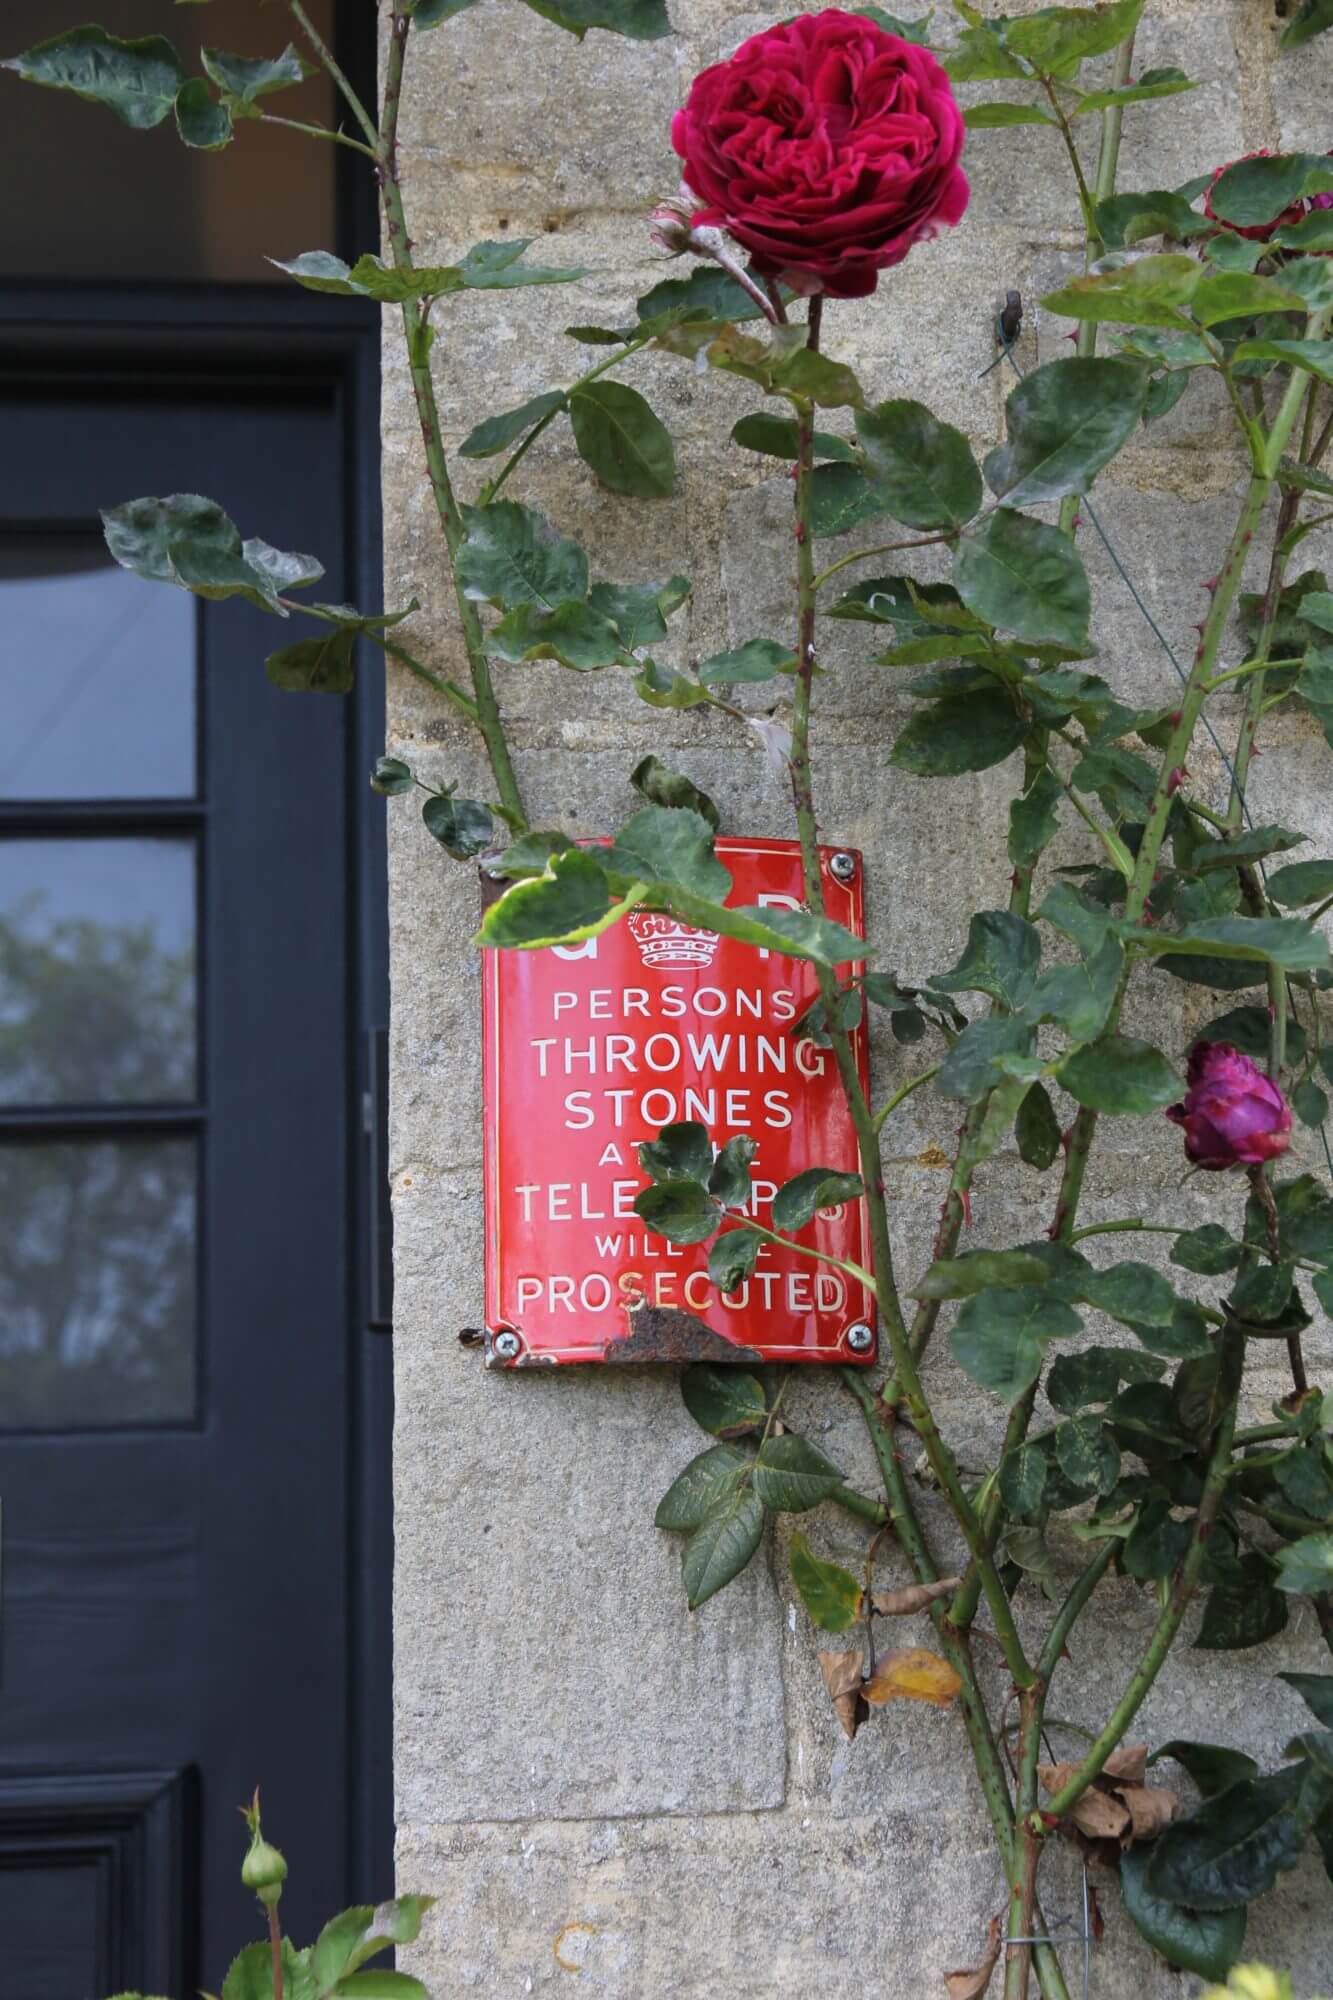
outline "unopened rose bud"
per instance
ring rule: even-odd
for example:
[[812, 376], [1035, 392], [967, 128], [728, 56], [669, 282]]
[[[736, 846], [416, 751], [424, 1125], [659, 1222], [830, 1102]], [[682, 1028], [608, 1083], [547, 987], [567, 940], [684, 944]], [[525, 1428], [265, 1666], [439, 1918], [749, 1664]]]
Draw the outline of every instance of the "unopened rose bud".
[[265, 1907], [271, 1910], [278, 1905], [288, 1870], [283, 1854], [263, 1837], [259, 1811], [259, 1795], [257, 1791], [251, 1807], [242, 1811], [252, 1836], [251, 1843], [242, 1864], [241, 1877], [243, 1885], [254, 1892]]
[[662, 198], [650, 213], [650, 239], [654, 246], [668, 256], [684, 255], [691, 247], [690, 218], [697, 204], [688, 194]]
[[1215, 1172], [1239, 1165], [1258, 1165], [1288, 1150], [1292, 1114], [1279, 1088], [1249, 1058], [1228, 1044], [1200, 1042], [1190, 1052], [1185, 1100], [1166, 1109], [1165, 1117], [1183, 1128], [1186, 1157], [1194, 1166]]

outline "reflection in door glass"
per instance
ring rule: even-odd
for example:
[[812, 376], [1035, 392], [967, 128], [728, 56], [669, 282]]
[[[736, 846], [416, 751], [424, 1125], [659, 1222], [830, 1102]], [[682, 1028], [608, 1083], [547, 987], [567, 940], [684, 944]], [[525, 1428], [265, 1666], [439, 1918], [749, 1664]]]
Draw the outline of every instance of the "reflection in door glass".
[[45, 542], [17, 536], [0, 541], [0, 800], [191, 798], [195, 792], [195, 601], [187, 592], [142, 579], [121, 568], [91, 539]]
[[0, 1148], [0, 1427], [51, 1429], [189, 1420], [195, 1408], [196, 1157], [193, 1140], [9, 1143]]
[[14, 838], [0, 839], [0, 1105], [138, 1104], [189, 1100], [195, 1088], [195, 849], [184, 838]]

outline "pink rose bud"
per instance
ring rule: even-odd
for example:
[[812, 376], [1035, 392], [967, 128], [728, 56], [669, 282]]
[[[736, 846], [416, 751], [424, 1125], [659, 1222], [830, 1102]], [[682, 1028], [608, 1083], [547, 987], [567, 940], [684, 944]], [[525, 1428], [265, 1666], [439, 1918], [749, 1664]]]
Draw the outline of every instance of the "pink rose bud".
[[683, 189], [680, 195], [661, 198], [650, 213], [650, 239], [654, 246], [669, 256], [681, 255], [691, 248], [691, 220], [697, 205], [687, 190]]
[[1199, 1041], [1190, 1050], [1185, 1101], [1168, 1107], [1164, 1116], [1183, 1127], [1186, 1156], [1195, 1167], [1221, 1171], [1239, 1164], [1256, 1165], [1277, 1157], [1288, 1149], [1292, 1114], [1279, 1088], [1249, 1058], [1228, 1044]]
[[783, 282], [801, 295], [866, 296], [875, 290], [880, 270], [903, 260], [914, 244], [963, 218], [969, 186], [958, 164], [965, 136], [963, 117], [946, 74], [929, 50], [898, 37], [863, 15], [830, 9], [785, 21], [747, 39], [730, 59], [702, 71], [673, 122], [672, 143], [682, 162], [683, 179], [702, 204], [695, 223], [717, 225], [745, 249], [760, 276]]

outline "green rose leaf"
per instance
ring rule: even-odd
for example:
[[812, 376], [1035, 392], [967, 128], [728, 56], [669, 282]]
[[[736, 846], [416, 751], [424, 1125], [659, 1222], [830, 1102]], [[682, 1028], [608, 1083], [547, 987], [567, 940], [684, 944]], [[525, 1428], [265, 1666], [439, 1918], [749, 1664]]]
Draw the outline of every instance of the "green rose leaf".
[[965, 605], [992, 625], [1013, 632], [1021, 641], [1054, 643], [1076, 648], [1086, 647], [1091, 598], [1086, 574], [1071, 539], [1058, 529], [1002, 506], [960, 539], [955, 557], [954, 580]]
[[704, 1241], [717, 1231], [720, 1220], [719, 1208], [697, 1182], [684, 1180], [667, 1180], [643, 1190], [635, 1198], [634, 1209], [650, 1230], [674, 1243], [688, 1245]]
[[1333, 894], [1333, 860], [1317, 860], [1289, 864], [1275, 871], [1268, 879], [1267, 892], [1270, 898], [1285, 907], [1299, 907], [1324, 900]]
[[1048, 1341], [1081, 1331], [1081, 1320], [1073, 1309], [1041, 1287], [1024, 1285], [1006, 1288], [990, 1288], [965, 1301], [951, 1332], [950, 1345], [955, 1358], [971, 1379], [1003, 1396], [1007, 1403], [1013, 1404], [1039, 1375]]
[[1212, 186], [1211, 197], [1213, 212], [1218, 218], [1239, 226], [1263, 225], [1276, 219], [1283, 211], [1305, 196], [1333, 189], [1333, 168], [1325, 155], [1296, 153], [1276, 156], [1259, 155], [1233, 163]]
[[[740, 419], [732, 429], [731, 440], [743, 448], [794, 462], [798, 455], [798, 428], [796, 420], [758, 411]], [[815, 430], [812, 441], [814, 458], [854, 463], [858, 460], [853, 446], [839, 436]], [[752, 315], [758, 311], [747, 299]], [[718, 272], [719, 279], [725, 274]]]
[[1056, 126], [1057, 121], [1034, 104], [1024, 104], [1000, 100], [968, 106], [963, 117], [968, 130], [1002, 129], [1023, 125], [1039, 125]]
[[1123, 1549], [1122, 1562], [1127, 1573], [1139, 1581], [1149, 1581], [1170, 1575], [1181, 1563], [1192, 1539], [1193, 1527], [1189, 1520], [1177, 1520], [1171, 1514], [1169, 1501], [1165, 1495], [1155, 1492], [1145, 1500]]
[[1231, 319], [1253, 317], [1261, 314], [1305, 310], [1305, 302], [1301, 295], [1271, 279], [1241, 272], [1226, 272], [1201, 279], [1191, 300], [1191, 311], [1204, 326], [1212, 326]]
[[1274, 1477], [1290, 1503], [1313, 1521], [1333, 1522], [1333, 1477], [1326, 1452], [1320, 1444], [1308, 1443], [1285, 1452], [1274, 1467]]
[[717, 321], [743, 321], [762, 317], [761, 308], [744, 288], [716, 264], [699, 264], [684, 277], [665, 279], [636, 301], [636, 315], [641, 322], [652, 321], [671, 313]]
[[1102, 110], [1179, 94], [1199, 86], [1175, 67], [1165, 66], [1145, 71], [1137, 83], [1116, 88], [1110, 88], [1085, 94], [1074, 109], [1073, 116], [1078, 117]]
[[1329, 947], [1323, 935], [1302, 919], [1218, 917], [1191, 924], [1181, 932], [1169, 934], [1141, 927], [1125, 927], [1124, 937], [1145, 952], [1178, 958], [1191, 957], [1261, 961], [1274, 964], [1289, 972], [1321, 971], [1330, 969]]
[[805, 1170], [783, 1185], [774, 1198], [772, 1208], [773, 1227], [780, 1231], [794, 1233], [806, 1228], [820, 1209], [834, 1207], [858, 1197], [863, 1192], [860, 1176], [824, 1167], [814, 1167]]
[[765, 1511], [755, 1493], [747, 1487], [725, 1494], [689, 1537], [682, 1554], [682, 1573], [689, 1609], [694, 1610], [729, 1583], [750, 1560], [761, 1543]]
[[614, 624], [624, 647], [629, 653], [667, 637], [667, 620], [690, 596], [691, 588], [688, 578], [674, 576], [659, 584], [632, 585], [604, 582], [593, 585], [589, 593], [589, 603]]
[[1277, 1580], [1278, 1588], [1286, 1593], [1314, 1595], [1333, 1590], [1333, 1532], [1321, 1532], [1306, 1536], [1282, 1549], [1278, 1554], [1279, 1572]]
[[654, 1518], [656, 1527], [674, 1532], [690, 1532], [699, 1526], [718, 1505], [726, 1503], [748, 1474], [753, 1462], [751, 1455], [730, 1444], [724, 1443], [709, 1448], [690, 1462], [672, 1484], [658, 1505]]
[[989, 768], [1003, 761], [1021, 745], [1027, 726], [1009, 696], [998, 689], [938, 700], [915, 714], [895, 741], [889, 762], [895, 767], [923, 777], [956, 775]]
[[1090, 1489], [1101, 1495], [1110, 1494], [1119, 1477], [1121, 1461], [1119, 1448], [1113, 1436], [1101, 1419], [1087, 1416], [1075, 1416], [1057, 1427], [1054, 1436], [1055, 1455], [1061, 1471], [1071, 1484], [1083, 1491]]
[[361, 1906], [345, 1910], [325, 1925], [309, 1954], [309, 1974], [319, 1997], [358, 1989], [338, 1985], [379, 1952], [400, 1944], [412, 1943], [418, 1937], [423, 1916], [437, 1900], [428, 1896], [402, 1896], [375, 1907]]
[[1298, 1763], [1257, 1779], [1242, 1779], [1202, 1805], [1193, 1815], [1166, 1828], [1152, 1849], [1147, 1872], [1148, 1889], [1163, 1900], [1205, 1912], [1229, 1910], [1242, 1906], [1272, 1887], [1279, 1873], [1293, 1867], [1305, 1842], [1307, 1825], [1298, 1803], [1306, 1773]]
[[1032, 868], [1052, 839], [1058, 826], [1058, 809], [1063, 789], [1048, 767], [1043, 764], [1026, 792], [1011, 801], [1009, 812], [1008, 857], [1015, 867]]
[[1204, 1798], [1210, 1798], [1240, 1780], [1259, 1777], [1259, 1766], [1249, 1754], [1231, 1748], [1184, 1739], [1172, 1739], [1152, 1753], [1146, 1761], [1150, 1767], [1169, 1757], [1185, 1769]]
[[1333, 1728], [1333, 1676], [1283, 1671], [1278, 1676], [1298, 1693], [1321, 1724], [1328, 1728]]
[[[331, 1991], [327, 2000], [430, 2000], [428, 1989], [414, 1976], [396, 1970], [377, 1969], [350, 1973]], [[292, 2000], [300, 2000], [301, 1988], [292, 1986], [289, 1981], [283, 1992], [292, 1994]]]
[[1139, 1262], [1127, 1261], [1094, 1272], [1085, 1280], [1081, 1295], [1084, 1302], [1124, 1322], [1164, 1327], [1171, 1323], [1178, 1301], [1170, 1283], [1150, 1266]]
[[1141, 1115], [1160, 1110], [1183, 1095], [1183, 1083], [1161, 1052], [1145, 1041], [1111, 1034], [1072, 1052], [1059, 1071], [1059, 1082], [1080, 1104], [1097, 1111], [1120, 1115]]
[[1047, 6], [1027, 18], [1008, 19], [1003, 27], [1007, 49], [1031, 62], [1039, 71], [1065, 73], [1088, 57], [1108, 52], [1134, 30], [1144, 9], [1145, 0], [1110, 0], [1109, 4], [1091, 6]]
[[813, 1554], [804, 1536], [798, 1532], [792, 1535], [789, 1552], [792, 1581], [807, 1613], [817, 1626], [831, 1632], [841, 1632], [855, 1622], [859, 1614], [861, 1586], [856, 1577], [836, 1563], [824, 1561]]
[[1169, 1965], [1214, 1981], [1223, 1982], [1243, 1949], [1247, 1918], [1245, 1906], [1206, 1913], [1190, 1909], [1151, 1893], [1147, 1881], [1151, 1849], [1140, 1847], [1128, 1849], [1120, 1858], [1120, 1882], [1125, 1907], [1138, 1932]]
[[674, 451], [670, 434], [640, 393], [624, 384], [603, 380], [589, 383], [572, 391], [568, 400], [575, 441], [580, 454], [603, 485], [616, 492], [642, 498], [663, 498], [673, 493], [675, 473]]
[[1243, 342], [1235, 351], [1233, 358], [1236, 363], [1252, 361], [1276, 361], [1306, 371], [1326, 383], [1333, 383], [1333, 344], [1325, 340], [1266, 339]]
[[716, 833], [720, 823], [720, 815], [713, 801], [681, 773], [673, 771], [654, 756], [650, 755], [641, 760], [630, 775], [630, 783], [649, 803], [663, 807], [690, 809], [705, 820]]
[[465, 860], [485, 851], [495, 840], [495, 824], [489, 808], [482, 802], [437, 794], [423, 801], [422, 816], [427, 829], [454, 859]]
[[1008, 444], [988, 454], [984, 475], [993, 492], [1011, 507], [1030, 506], [1071, 494], [1086, 495], [1097, 472], [1115, 456], [1142, 418], [1149, 380], [1145, 368], [1126, 360], [1070, 357], [1046, 364], [1027, 375], [1009, 395], [1006, 405]]
[[459, 456], [482, 459], [497, 455], [540, 422], [568, 406], [565, 394], [561, 389], [542, 393], [511, 410], [486, 419], [475, 427], [458, 447]]
[[547, 608], [532, 602], [518, 604], [484, 636], [487, 654], [512, 664], [551, 659], [574, 671], [586, 672], [600, 670], [621, 660], [623, 650], [617, 628], [586, 600], [575, 599]]
[[1177, 1236], [1171, 1254], [1171, 1262], [1199, 1275], [1216, 1276], [1235, 1269], [1243, 1255], [1241, 1246], [1220, 1224], [1210, 1223]]
[[1027, 1022], [1011, 1017], [996, 1016], [972, 1022], [962, 1031], [939, 1070], [935, 1085], [941, 1095], [973, 1104], [1001, 1082], [1003, 1073], [997, 1064], [1006, 1057], [1028, 1056], [1035, 1042], [1035, 1031]]
[[999, 1472], [999, 1486], [1002, 1499], [1012, 1515], [1019, 1520], [1030, 1519], [1040, 1507], [1046, 1484], [1049, 1462], [1042, 1447], [1025, 1444], [1009, 1452], [1002, 1459]]
[[[1096, 209], [1097, 226], [1108, 250], [1129, 247], [1148, 237], [1166, 235], [1182, 242], [1213, 229], [1207, 217], [1194, 210], [1182, 196], [1171, 191], [1157, 190], [1148, 192], [1117, 194], [1099, 203]], [[1203, 363], [1210, 359], [1205, 347], [1197, 358]]]
[[712, 1435], [728, 1439], [762, 1428], [766, 1420], [767, 1410], [762, 1386], [755, 1376], [737, 1368], [698, 1364], [686, 1368], [681, 1379], [682, 1396], [687, 1410], [697, 1424]]
[[731, 877], [713, 852], [713, 828], [703, 816], [691, 809], [649, 805], [640, 810], [620, 829], [605, 856], [606, 867], [635, 881], [678, 887], [694, 896], [720, 901], [731, 889]]
[[1102, 1347], [1093, 1347], [1060, 1356], [1053, 1365], [1046, 1383], [1046, 1394], [1053, 1407], [1067, 1414], [1072, 1414], [1091, 1405], [1108, 1403], [1115, 1395], [1126, 1363], [1133, 1363], [1137, 1358], [1124, 1350]]
[[215, 503], [194, 495], [174, 495], [163, 499], [143, 498], [103, 512], [106, 545], [118, 564], [150, 580], [169, 582], [212, 600], [239, 595], [257, 607], [285, 618], [289, 614], [278, 593], [306, 586], [323, 575], [322, 566], [312, 557], [278, 550], [257, 537], [243, 541], [231, 520]]
[[425, 30], [438, 26], [475, 4], [478, 0], [418, 0], [411, 22], [414, 30]]
[[788, 1434], [778, 1437], [771, 1437], [761, 1446], [754, 1472], [754, 1491], [768, 1511], [801, 1512], [818, 1505], [844, 1483], [844, 1474], [809, 1441], [797, 1435]]
[[371, 788], [381, 796], [397, 796], [413, 790], [416, 782], [410, 766], [400, 760], [387, 756], [380, 756], [373, 768], [370, 780]]
[[290, 43], [279, 57], [270, 59], [237, 56], [218, 49], [201, 48], [200, 57], [205, 72], [220, 89], [245, 106], [253, 105], [258, 98], [301, 83], [311, 72]]
[[708, 657], [699, 667], [699, 681], [705, 685], [724, 685], [762, 682], [770, 679], [779, 673], [794, 670], [797, 658], [789, 646], [767, 638], [754, 638], [737, 648]]
[[1284, 51], [1301, 45], [1333, 27], [1333, 0], [1299, 0], [1297, 12], [1284, 28], [1281, 39], [1281, 46]]
[[576, 846], [551, 855], [543, 874], [516, 882], [485, 911], [476, 939], [482, 946], [533, 948], [558, 943], [578, 942], [596, 935], [623, 917], [628, 906], [613, 899], [605, 871], [594, 857]]
[[1054, 1021], [1079, 1041], [1089, 1041], [1101, 1034], [1119, 987], [1124, 961], [1123, 949], [1115, 938], [1108, 936], [1094, 955], [1073, 965], [1053, 965], [1037, 980], [1023, 1007], [1026, 1017], [1037, 1022]]
[[820, 539], [846, 534], [866, 522], [883, 516], [887, 511], [882, 492], [857, 465], [843, 463], [816, 465], [810, 483], [810, 522], [813, 535]]
[[696, 1121], [684, 1121], [661, 1127], [655, 1140], [641, 1143], [637, 1149], [640, 1165], [654, 1182], [682, 1179], [705, 1183], [712, 1172], [714, 1159], [712, 1143], [706, 1126]]
[[227, 104], [214, 99], [205, 80], [193, 77], [183, 85], [175, 101], [175, 115], [178, 134], [185, 145], [195, 150], [218, 151], [225, 147], [233, 137], [233, 116]]
[[1267, 1642], [1284, 1630], [1288, 1622], [1288, 1608], [1280, 1592], [1274, 1588], [1270, 1566], [1264, 1557], [1250, 1553], [1240, 1560], [1236, 1582], [1216, 1586], [1209, 1595], [1194, 1645], [1196, 1650], [1241, 1651]]
[[749, 1200], [752, 1189], [751, 1166], [757, 1151], [757, 1142], [747, 1135], [736, 1135], [719, 1150], [708, 1180], [709, 1193], [728, 1206], [738, 1206]]
[[1015, 1120], [1015, 1138], [1020, 1157], [1027, 1165], [1041, 1172], [1048, 1170], [1060, 1153], [1062, 1141], [1061, 1128], [1048, 1093], [1040, 1082], [1034, 1082], [1024, 1097]]
[[279, 687], [291, 691], [322, 691], [342, 694], [351, 690], [354, 684], [357, 635], [354, 630], [336, 629], [326, 635], [280, 649], [267, 657], [265, 667], [269, 680]]
[[940, 1300], [969, 1297], [983, 1290], [1011, 1285], [1043, 1285], [1047, 1277], [1046, 1267], [1037, 1259], [1022, 1250], [994, 1251], [981, 1250], [935, 1261], [928, 1269], [919, 1284], [907, 1294], [916, 1299]]
[[470, 248], [456, 268], [458, 281], [466, 289], [510, 289], [535, 284], [555, 284], [571, 282], [588, 275], [583, 267], [548, 267], [523, 264], [520, 260], [534, 239], [514, 238], [497, 241], [482, 241]]
[[558, 536], [540, 514], [515, 502], [497, 501], [486, 507], [464, 509], [467, 536], [458, 554], [458, 574], [466, 597], [489, 602], [506, 611], [530, 602], [549, 610], [568, 600], [585, 598], [588, 586], [587, 557], [577, 542]]
[[821, 408], [864, 407], [864, 393], [853, 371], [823, 354], [808, 349], [805, 328], [776, 329], [773, 339], [776, 356], [771, 369], [773, 387], [790, 395], [803, 397]]
[[29, 82], [72, 92], [85, 101], [105, 105], [127, 125], [140, 130], [155, 128], [169, 115], [184, 80], [177, 54], [169, 41], [158, 34], [138, 39], [122, 39], [95, 25], [74, 28], [0, 64]]
[[885, 511], [898, 521], [921, 530], [949, 530], [959, 527], [978, 513], [983, 497], [982, 479], [964, 434], [934, 417], [924, 405], [911, 400], [895, 398], [857, 416], [857, 436]]
[[1034, 926], [1007, 911], [983, 911], [971, 917], [967, 944], [958, 965], [949, 972], [931, 977], [927, 983], [932, 990], [950, 993], [969, 991], [983, 992], [1013, 1011], [1019, 1009], [1031, 991], [1041, 953], [1040, 937]]
[[1190, 256], [1174, 253], [1144, 257], [1110, 272], [1078, 278], [1040, 301], [1048, 311], [1071, 318], [1136, 326], [1161, 326], [1191, 332], [1193, 324], [1181, 309], [1188, 305], [1204, 274], [1201, 266]]
[[708, 1259], [708, 1275], [715, 1288], [724, 1296], [735, 1292], [754, 1274], [761, 1240], [753, 1232], [743, 1229], [732, 1229], [718, 1236], [710, 1248]]

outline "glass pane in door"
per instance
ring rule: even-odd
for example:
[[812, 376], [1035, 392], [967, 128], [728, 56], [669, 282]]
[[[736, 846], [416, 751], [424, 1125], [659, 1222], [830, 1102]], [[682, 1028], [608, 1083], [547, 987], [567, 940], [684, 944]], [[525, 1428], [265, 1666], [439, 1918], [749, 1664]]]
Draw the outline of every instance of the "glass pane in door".
[[47, 1142], [11, 1138], [0, 1147], [0, 1428], [56, 1429], [189, 1421], [196, 1403], [196, 1145], [193, 1139]]
[[196, 1068], [195, 932], [196, 928], [196, 857], [192, 839], [142, 836], [32, 837], [0, 837], [0, 1106], [54, 1106], [167, 1103], [193, 1100]]
[[140, 578], [114, 563], [99, 540], [89, 537], [45, 538], [0, 535], [0, 801], [163, 799], [192, 797], [196, 790], [196, 601], [186, 592]]

